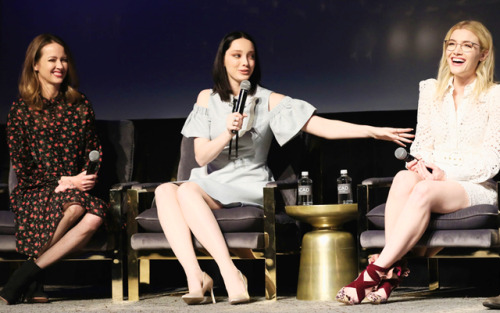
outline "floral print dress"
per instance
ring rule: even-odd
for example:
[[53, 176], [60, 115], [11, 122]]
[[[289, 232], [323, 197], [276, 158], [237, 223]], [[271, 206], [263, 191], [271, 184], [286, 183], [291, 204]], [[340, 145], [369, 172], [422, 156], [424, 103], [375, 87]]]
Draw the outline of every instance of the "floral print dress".
[[107, 205], [104, 201], [77, 189], [69, 189], [63, 192], [55, 193], [55, 189], [61, 176], [76, 176], [86, 169], [88, 161], [88, 153], [93, 150], [101, 150], [95, 130], [95, 117], [91, 104], [83, 94], [82, 99], [76, 103], [67, 103], [62, 96], [51, 100], [43, 99], [43, 110], [30, 109], [26, 103], [21, 99], [13, 103], [7, 120], [7, 139], [9, 148], [11, 164], [17, 176], [18, 183], [11, 193], [10, 200], [11, 210], [15, 213], [17, 248], [18, 252], [35, 258], [52, 237], [63, 215], [63, 210], [71, 204], [79, 204], [88, 212], [104, 218]]

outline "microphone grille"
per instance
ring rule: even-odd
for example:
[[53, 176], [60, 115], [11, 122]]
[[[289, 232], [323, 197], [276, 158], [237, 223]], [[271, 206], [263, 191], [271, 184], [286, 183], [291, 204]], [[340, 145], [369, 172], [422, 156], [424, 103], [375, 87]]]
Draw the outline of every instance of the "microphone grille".
[[99, 156], [100, 156], [99, 152], [96, 150], [94, 150], [89, 153], [89, 159], [91, 162], [95, 162], [99, 160]]
[[395, 157], [400, 160], [404, 160], [407, 156], [408, 154], [406, 150], [404, 148], [400, 147], [395, 150]]
[[240, 89], [246, 90], [248, 91], [251, 87], [251, 83], [247, 80], [243, 80], [240, 84]]

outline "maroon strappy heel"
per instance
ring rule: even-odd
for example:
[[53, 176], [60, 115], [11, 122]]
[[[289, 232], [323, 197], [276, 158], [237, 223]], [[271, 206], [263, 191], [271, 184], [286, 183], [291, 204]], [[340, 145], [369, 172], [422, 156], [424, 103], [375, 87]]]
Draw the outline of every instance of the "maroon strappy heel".
[[[383, 304], [387, 302], [393, 290], [398, 287], [403, 277], [408, 277], [410, 270], [408, 269], [406, 260], [400, 260], [393, 265], [387, 274], [387, 279], [382, 279], [377, 289], [366, 296], [367, 300], [373, 304]], [[381, 290], [385, 290], [385, 295], [381, 294]]]
[[[358, 304], [377, 287], [380, 283], [382, 279], [388, 271], [388, 269], [380, 267], [372, 263], [368, 265], [366, 269], [359, 275], [357, 279], [348, 285], [344, 287], [338, 292], [336, 296], [336, 300], [343, 303], [351, 305]], [[345, 292], [345, 288], [355, 288], [357, 296], [357, 300], [351, 297]], [[370, 281], [365, 281], [365, 272], [372, 280]]]

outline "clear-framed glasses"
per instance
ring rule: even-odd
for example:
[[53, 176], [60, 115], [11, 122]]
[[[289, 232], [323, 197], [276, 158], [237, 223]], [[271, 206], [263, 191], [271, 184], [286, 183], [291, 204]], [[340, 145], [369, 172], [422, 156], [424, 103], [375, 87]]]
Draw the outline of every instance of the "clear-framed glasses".
[[474, 47], [476, 44], [479, 48], [480, 46], [480, 45], [476, 43], [469, 41], [465, 41], [461, 43], [458, 43], [454, 40], [445, 40], [445, 46], [447, 51], [455, 51], [455, 49], [459, 46], [461, 46], [461, 50], [465, 53], [467, 53], [471, 52], [474, 48]]

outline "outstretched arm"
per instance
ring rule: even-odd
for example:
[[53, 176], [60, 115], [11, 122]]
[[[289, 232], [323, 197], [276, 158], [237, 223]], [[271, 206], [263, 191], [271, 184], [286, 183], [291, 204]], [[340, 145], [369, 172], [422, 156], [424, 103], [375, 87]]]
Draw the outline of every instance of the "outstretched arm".
[[332, 120], [313, 115], [301, 130], [311, 134], [328, 139], [340, 139], [363, 138], [372, 138], [382, 140], [392, 141], [402, 146], [406, 146], [405, 143], [411, 143], [414, 135], [409, 133], [414, 129], [410, 128], [401, 128], [377, 127], [366, 125], [362, 125], [345, 122], [337, 120]]
[[[377, 127], [366, 125], [362, 125], [345, 122], [337, 120], [332, 120], [313, 115], [306, 123], [301, 130], [326, 139], [339, 139], [362, 138], [372, 138], [382, 140], [392, 141], [404, 147], [406, 146], [405, 143], [411, 143], [414, 136], [415, 135], [408, 133], [414, 130], [411, 128], [401, 128]], [[272, 93], [269, 102], [269, 110], [274, 109], [285, 97], [284, 95], [276, 93]]]

